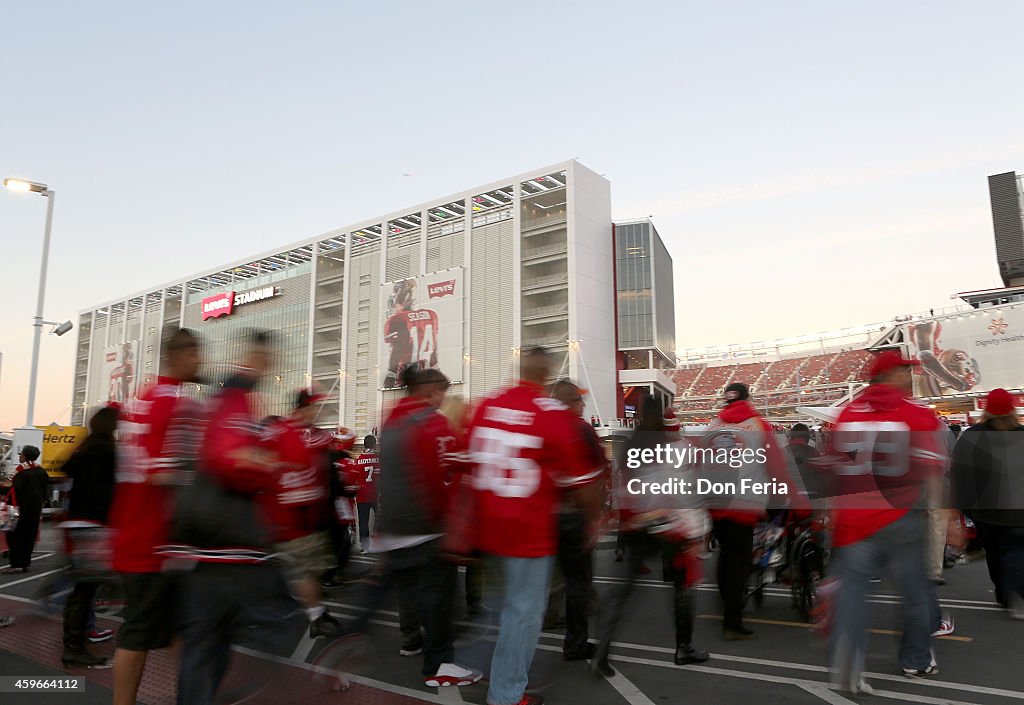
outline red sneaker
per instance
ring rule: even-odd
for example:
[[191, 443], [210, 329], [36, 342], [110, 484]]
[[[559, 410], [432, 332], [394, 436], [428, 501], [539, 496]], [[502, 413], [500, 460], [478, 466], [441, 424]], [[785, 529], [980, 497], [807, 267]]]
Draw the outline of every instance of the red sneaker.
[[113, 630], [107, 629], [97, 629], [99, 630], [94, 630], [86, 634], [86, 639], [92, 643], [99, 643], [107, 641], [113, 638], [114, 634]]

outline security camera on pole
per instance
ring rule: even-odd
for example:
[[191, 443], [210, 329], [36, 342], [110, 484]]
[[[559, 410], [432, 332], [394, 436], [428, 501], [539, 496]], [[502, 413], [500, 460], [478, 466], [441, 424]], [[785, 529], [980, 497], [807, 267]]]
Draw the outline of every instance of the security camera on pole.
[[51, 332], [60, 336], [70, 331], [73, 325], [70, 321], [59, 323], [43, 320], [43, 312], [50, 240], [55, 194], [47, 185], [20, 179], [8, 178], [3, 183], [5, 187], [13, 191], [38, 193], [48, 199], [40, 277], [36, 311], [34, 318], [34, 331], [31, 370], [29, 382], [28, 402], [25, 427], [31, 429], [33, 425], [36, 387], [37, 383], [39, 354], [42, 326], [47, 325], [55, 326]]

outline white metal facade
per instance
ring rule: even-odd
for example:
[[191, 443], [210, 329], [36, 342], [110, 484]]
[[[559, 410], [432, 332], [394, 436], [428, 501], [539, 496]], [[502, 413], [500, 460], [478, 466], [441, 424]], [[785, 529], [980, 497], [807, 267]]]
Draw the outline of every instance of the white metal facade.
[[[375, 427], [398, 392], [379, 390], [378, 342], [383, 330], [380, 284], [456, 267], [463, 268], [466, 285], [463, 316], [463, 370], [451, 392], [474, 400], [514, 379], [520, 350], [540, 344], [556, 352], [566, 374], [591, 390], [586, 414], [615, 417], [615, 337], [612, 238], [609, 182], [580, 164], [571, 160], [376, 218], [83, 311], [80, 316], [78, 354], [73, 387], [73, 422], [81, 423], [90, 407], [105, 401], [103, 383], [97, 380], [107, 349], [138, 340], [136, 388], [158, 371], [161, 333], [167, 326], [189, 326], [203, 335], [215, 357], [211, 363], [226, 363], [237, 349], [235, 336], [244, 326], [281, 328], [289, 351], [285, 363], [267, 380], [267, 413], [285, 413], [292, 391], [311, 382], [332, 393], [318, 422], [323, 426], [344, 425], [363, 435]], [[236, 310], [230, 326], [217, 319], [202, 322], [199, 311], [202, 298], [229, 291], [245, 291], [260, 286], [279, 286], [283, 294]]]

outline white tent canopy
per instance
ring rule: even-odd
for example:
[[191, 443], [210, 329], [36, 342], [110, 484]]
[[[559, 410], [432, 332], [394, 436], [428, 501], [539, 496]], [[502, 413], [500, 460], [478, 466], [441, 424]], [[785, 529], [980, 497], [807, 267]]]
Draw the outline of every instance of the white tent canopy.
[[799, 413], [815, 419], [821, 421], [835, 424], [844, 407], [830, 407], [796, 407]]

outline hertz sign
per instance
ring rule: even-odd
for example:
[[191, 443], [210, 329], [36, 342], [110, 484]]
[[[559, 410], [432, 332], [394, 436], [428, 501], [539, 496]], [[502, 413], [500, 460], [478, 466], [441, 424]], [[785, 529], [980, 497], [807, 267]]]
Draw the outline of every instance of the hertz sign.
[[231, 315], [236, 307], [243, 305], [260, 301], [278, 296], [282, 293], [280, 288], [271, 286], [238, 293], [232, 291], [204, 298], [201, 305], [202, 320]]

